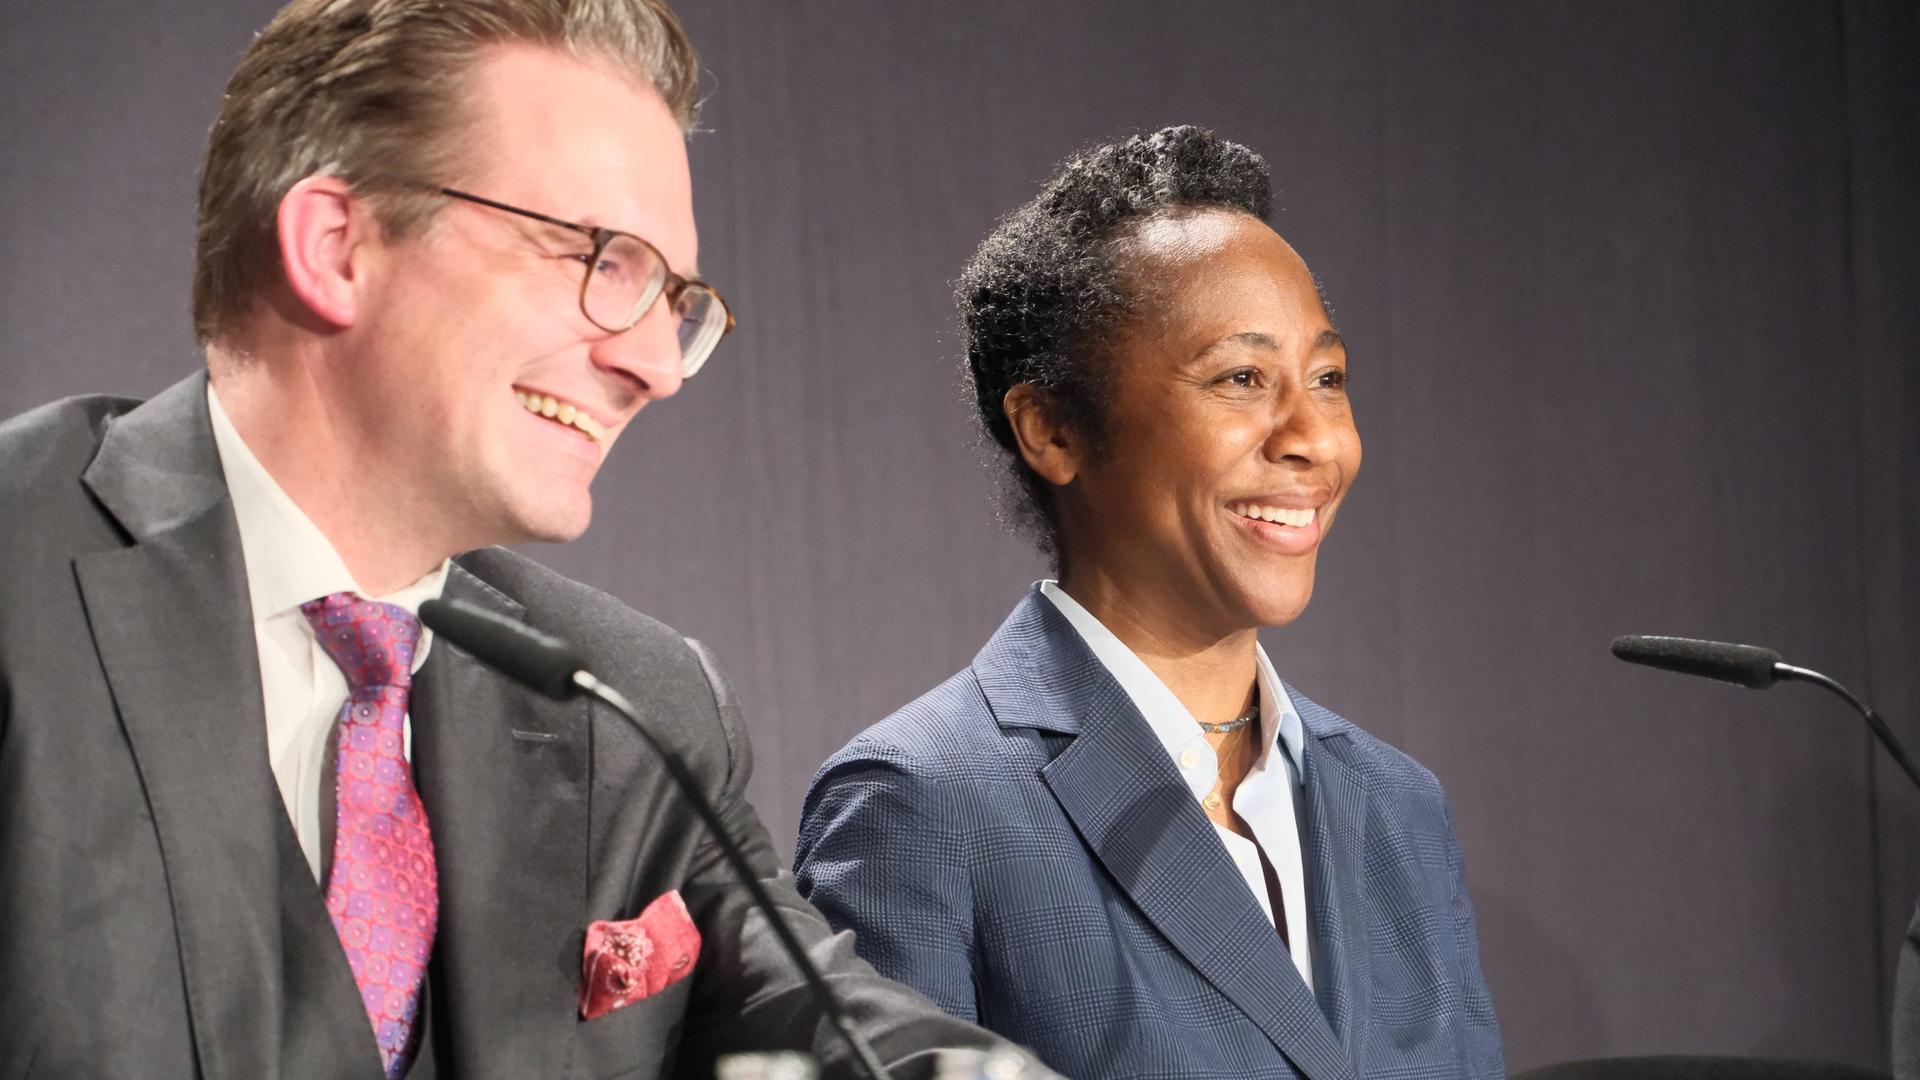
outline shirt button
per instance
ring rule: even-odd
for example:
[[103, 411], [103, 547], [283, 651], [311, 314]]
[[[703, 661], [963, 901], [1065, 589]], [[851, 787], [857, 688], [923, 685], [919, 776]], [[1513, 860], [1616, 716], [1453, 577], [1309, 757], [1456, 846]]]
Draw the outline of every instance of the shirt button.
[[1200, 760], [1196, 750], [1189, 749], [1181, 752], [1178, 759], [1182, 770], [1193, 770]]

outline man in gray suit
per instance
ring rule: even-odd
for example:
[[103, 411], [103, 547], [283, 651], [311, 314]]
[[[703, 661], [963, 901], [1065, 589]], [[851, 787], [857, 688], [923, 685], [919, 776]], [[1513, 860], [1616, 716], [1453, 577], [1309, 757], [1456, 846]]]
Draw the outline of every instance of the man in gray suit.
[[193, 306], [208, 369], [144, 403], [93, 396], [54, 403], [0, 425], [0, 1070], [0, 1077], [702, 1077], [720, 1052], [781, 1046], [812, 1051], [841, 1073], [849, 1059], [689, 809], [621, 720], [584, 704], [541, 700], [419, 629], [414, 610], [433, 595], [465, 599], [576, 642], [599, 673], [639, 696], [645, 719], [678, 746], [857, 1023], [901, 1076], [926, 1072], [932, 1047], [994, 1044], [863, 965], [781, 876], [766, 832], [745, 800], [750, 748], [733, 696], [705, 649], [618, 603], [492, 544], [578, 536], [591, 516], [590, 482], [610, 446], [643, 406], [676, 393], [731, 326], [724, 300], [699, 279], [684, 133], [692, 126], [697, 68], [690, 43], [660, 0], [296, 0], [261, 33], [239, 65], [212, 133], [202, 180]]

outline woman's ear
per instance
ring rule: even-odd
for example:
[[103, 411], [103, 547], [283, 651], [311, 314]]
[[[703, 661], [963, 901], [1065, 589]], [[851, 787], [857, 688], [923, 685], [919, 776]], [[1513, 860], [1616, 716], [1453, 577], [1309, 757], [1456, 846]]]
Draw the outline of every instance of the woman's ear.
[[1002, 406], [1022, 458], [1034, 472], [1055, 486], [1065, 487], [1077, 477], [1083, 452], [1082, 442], [1062, 420], [1056, 403], [1043, 391], [1029, 383], [1020, 383], [1009, 389], [1003, 398]]

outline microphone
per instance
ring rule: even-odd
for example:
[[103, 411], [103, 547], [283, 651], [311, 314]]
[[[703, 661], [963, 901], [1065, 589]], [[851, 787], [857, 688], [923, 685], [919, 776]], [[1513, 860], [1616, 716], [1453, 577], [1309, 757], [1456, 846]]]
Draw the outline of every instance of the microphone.
[[1612, 653], [1622, 660], [1686, 674], [1696, 675], [1759, 689], [1771, 686], [1777, 679], [1775, 668], [1781, 661], [1780, 653], [1756, 646], [1723, 643], [1675, 637], [1627, 635], [1616, 638], [1612, 644]]
[[577, 692], [573, 676], [587, 667], [583, 657], [571, 644], [508, 617], [463, 601], [432, 599], [420, 605], [419, 617], [424, 624], [492, 668], [552, 699], [568, 700]]
[[715, 839], [729, 865], [769, 923], [782, 947], [802, 974], [814, 998], [861, 1065], [863, 1071], [875, 1080], [887, 1080], [889, 1074], [869, 1044], [848, 1022], [818, 969], [809, 957], [681, 757], [639, 720], [633, 706], [621, 693], [592, 676], [574, 645], [496, 613], [461, 600], [433, 599], [420, 604], [419, 617], [427, 627], [501, 673], [550, 698], [564, 701], [583, 693], [597, 699], [623, 718], [655, 752], [679, 791]]
[[1920, 773], [1884, 720], [1859, 698], [1836, 681], [1816, 671], [1783, 662], [1778, 652], [1762, 647], [1675, 637], [1627, 635], [1614, 639], [1611, 652], [1621, 660], [1685, 674], [1701, 676], [1757, 689], [1767, 689], [1780, 680], [1804, 681], [1820, 685], [1843, 698], [1862, 715], [1875, 737], [1916, 786], [1920, 788]]

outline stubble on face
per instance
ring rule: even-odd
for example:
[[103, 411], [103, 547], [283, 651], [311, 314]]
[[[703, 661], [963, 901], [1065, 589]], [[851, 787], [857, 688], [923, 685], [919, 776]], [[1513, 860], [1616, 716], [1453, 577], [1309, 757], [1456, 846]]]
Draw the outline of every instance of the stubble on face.
[[[579, 294], [589, 237], [455, 199], [442, 207], [429, 233], [395, 246], [383, 301], [360, 335], [368, 343], [359, 406], [418, 475], [416, 505], [459, 538], [457, 550], [497, 543], [571, 540], [585, 531], [592, 519], [591, 484], [611, 446], [643, 405], [678, 390], [678, 347], [662, 303], [625, 335], [610, 335], [589, 323], [579, 309]], [[472, 175], [444, 180], [454, 187], [556, 217], [635, 232], [687, 267], [696, 252], [683, 132], [659, 95], [620, 72], [545, 50], [513, 46], [480, 59], [468, 77], [473, 89], [468, 159], [482, 164]], [[537, 402], [554, 399], [552, 417]]]

